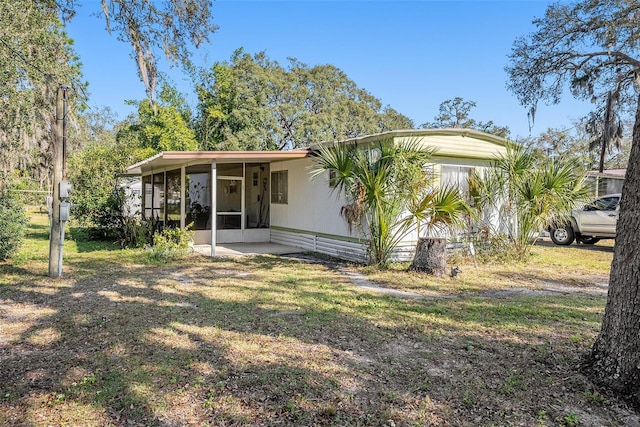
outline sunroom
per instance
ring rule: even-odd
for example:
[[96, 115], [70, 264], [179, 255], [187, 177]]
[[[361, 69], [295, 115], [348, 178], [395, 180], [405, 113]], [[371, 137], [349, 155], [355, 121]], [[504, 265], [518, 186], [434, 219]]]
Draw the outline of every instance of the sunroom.
[[271, 163], [307, 157], [310, 150], [295, 150], [290, 151], [220, 152], [163, 152], [127, 168], [127, 174], [141, 176], [142, 186], [142, 216], [146, 219], [153, 219], [166, 226], [183, 228], [192, 223], [195, 245], [209, 245], [214, 256], [216, 244], [248, 242], [270, 242], [271, 203], [286, 203], [288, 178], [283, 171], [271, 171]]

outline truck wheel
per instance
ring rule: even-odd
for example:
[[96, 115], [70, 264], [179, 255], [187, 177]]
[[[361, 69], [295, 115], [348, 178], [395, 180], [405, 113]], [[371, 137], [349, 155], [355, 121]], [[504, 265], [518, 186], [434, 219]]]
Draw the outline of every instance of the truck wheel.
[[600, 239], [595, 237], [582, 237], [580, 240], [581, 243], [591, 245], [596, 243], [600, 241]]
[[555, 244], [564, 246], [569, 245], [573, 242], [575, 238], [575, 234], [571, 226], [562, 226], [558, 228], [551, 229], [550, 233], [551, 239]]

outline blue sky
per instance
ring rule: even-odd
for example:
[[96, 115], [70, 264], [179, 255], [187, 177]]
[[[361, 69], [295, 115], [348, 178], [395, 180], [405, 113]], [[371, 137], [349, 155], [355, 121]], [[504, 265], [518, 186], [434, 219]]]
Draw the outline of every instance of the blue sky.
[[[535, 17], [542, 17], [550, 0], [471, 1], [263, 1], [221, 0], [215, 2], [213, 8], [214, 21], [220, 29], [211, 36], [210, 43], [194, 51], [195, 64], [208, 67], [217, 61], [227, 61], [235, 49], [242, 47], [249, 53], [265, 51], [268, 57], [285, 65], [289, 56], [310, 65], [330, 63], [343, 70], [359, 87], [364, 88], [383, 102], [414, 120], [416, 126], [433, 119], [443, 101], [457, 97], [478, 103], [470, 115], [477, 120], [509, 126], [513, 137], [530, 135], [526, 111], [506, 88], [507, 75], [504, 70], [514, 38], [533, 32], [534, 28], [531, 22]], [[109, 106], [123, 119], [133, 109], [123, 102], [127, 99], [144, 99], [145, 93], [130, 55], [131, 47], [105, 32], [104, 19], [92, 15], [101, 10], [99, 0], [84, 1], [67, 30], [83, 63], [84, 78], [89, 82], [89, 107]], [[558, 106], [539, 106], [532, 136], [551, 128], [571, 128], [573, 121], [591, 109], [590, 103], [574, 101], [568, 94]], [[169, 67], [165, 64], [162, 69], [193, 105], [196, 101], [189, 80], [179, 67]]]

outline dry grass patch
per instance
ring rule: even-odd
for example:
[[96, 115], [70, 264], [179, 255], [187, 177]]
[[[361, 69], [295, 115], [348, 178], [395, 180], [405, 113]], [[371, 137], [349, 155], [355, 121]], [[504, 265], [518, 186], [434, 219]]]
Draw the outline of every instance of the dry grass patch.
[[474, 262], [473, 258], [454, 255], [449, 261], [449, 266], [459, 266], [463, 271], [455, 278], [448, 277], [436, 278], [417, 272], [407, 270], [407, 264], [399, 263], [382, 270], [370, 267], [356, 269], [372, 280], [384, 286], [398, 290], [417, 293], [426, 296], [441, 297], [447, 294], [454, 296], [487, 294], [492, 297], [491, 290], [504, 291], [511, 289], [524, 289], [564, 293], [581, 292], [606, 295], [610, 267], [613, 255], [613, 242], [605, 241], [596, 245], [575, 245], [568, 247], [555, 246], [547, 241], [542, 241], [533, 248], [529, 262], [496, 262], [484, 263]]
[[[368, 291], [352, 285], [351, 278], [330, 264], [311, 264], [270, 256], [221, 261], [198, 256], [161, 265], [146, 261], [144, 252], [114, 250], [110, 245], [77, 241], [65, 256], [65, 278], [57, 281], [45, 277], [41, 261], [26, 257], [0, 266], [0, 425], [203, 426], [238, 425], [488, 426], [492, 425], [563, 426], [576, 421], [585, 426], [623, 426], [638, 422], [638, 415], [594, 388], [577, 370], [582, 356], [589, 348], [599, 327], [605, 296], [587, 287], [586, 291], [545, 294], [503, 294], [497, 299], [486, 293], [518, 288], [537, 289], [562, 284], [588, 284], [586, 277], [607, 276], [609, 252], [593, 252], [593, 264], [581, 272], [586, 279], [571, 280], [578, 267], [566, 268], [572, 260], [562, 261], [565, 248], [539, 247], [539, 262], [514, 266], [501, 265], [465, 267], [460, 279], [433, 279], [400, 270], [372, 271], [366, 268], [349, 267], [389, 286], [433, 296], [425, 299], [405, 299]], [[27, 243], [30, 249], [47, 243], [34, 237]]]

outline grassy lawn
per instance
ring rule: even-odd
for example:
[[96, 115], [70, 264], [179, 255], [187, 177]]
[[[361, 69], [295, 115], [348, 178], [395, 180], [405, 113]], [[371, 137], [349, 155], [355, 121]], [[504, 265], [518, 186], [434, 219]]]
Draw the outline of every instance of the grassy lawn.
[[[83, 241], [81, 234], [71, 231], [65, 246], [64, 278], [47, 278], [48, 233], [46, 216], [34, 213], [27, 240], [16, 259], [0, 264], [0, 426], [230, 426], [234, 425], [441, 426], [624, 426], [639, 422], [638, 415], [616, 400], [594, 389], [577, 368], [597, 334], [605, 302], [612, 247], [602, 243], [594, 248], [537, 246], [531, 263], [483, 265], [460, 261], [463, 272], [458, 278], [434, 279], [395, 267], [381, 271], [364, 267], [315, 264], [271, 256], [225, 260], [196, 256], [178, 262], [154, 264], [142, 250], [117, 250], [108, 244]], [[400, 298], [354, 287], [346, 270], [365, 276], [385, 287], [420, 294], [423, 298]]]

